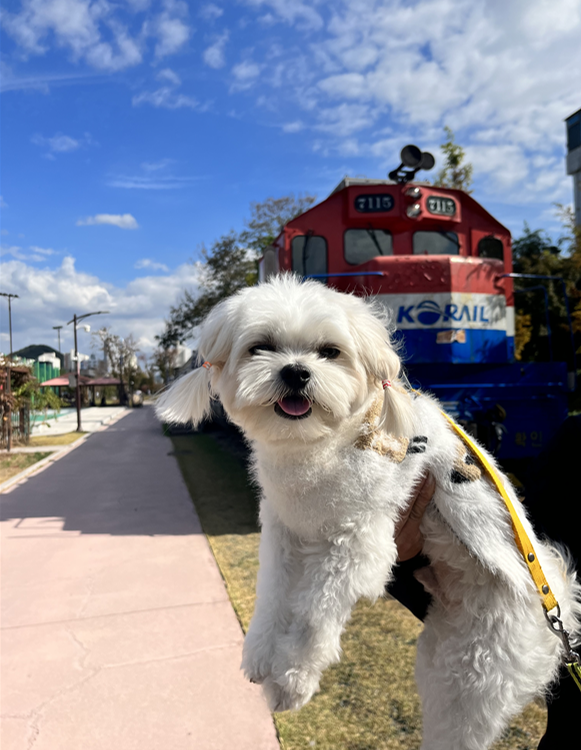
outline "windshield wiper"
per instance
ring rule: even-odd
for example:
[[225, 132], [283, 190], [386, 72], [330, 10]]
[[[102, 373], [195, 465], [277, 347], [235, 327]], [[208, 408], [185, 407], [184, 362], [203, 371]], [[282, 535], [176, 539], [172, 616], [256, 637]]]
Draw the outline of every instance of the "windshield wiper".
[[374, 229], [371, 224], [366, 228], [366, 230], [371, 238], [379, 254], [380, 255], [384, 255], [384, 254], [381, 247], [379, 243]]
[[457, 248], [460, 248], [460, 244], [459, 239], [456, 233], [445, 231], [440, 231], [439, 233], [444, 236], [450, 241], [454, 244], [455, 244]]
[[307, 250], [309, 242], [314, 233], [311, 229], [306, 232], [302, 253], [303, 271], [303, 275], [307, 276], [307, 271], [306, 267], [308, 255]]

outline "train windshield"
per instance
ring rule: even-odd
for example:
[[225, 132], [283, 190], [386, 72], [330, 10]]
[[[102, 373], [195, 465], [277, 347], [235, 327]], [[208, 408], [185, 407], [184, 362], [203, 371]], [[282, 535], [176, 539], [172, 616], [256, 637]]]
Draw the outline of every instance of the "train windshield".
[[327, 243], [324, 237], [309, 234], [294, 237], [291, 244], [292, 250], [292, 270], [300, 275], [307, 276], [327, 273]]
[[349, 264], [358, 265], [378, 256], [392, 255], [393, 251], [392, 234], [388, 231], [370, 227], [365, 229], [347, 229], [344, 235], [344, 251], [345, 259]]
[[437, 231], [416, 231], [413, 236], [413, 254], [455, 255], [459, 255], [459, 241], [458, 236], [455, 232]]

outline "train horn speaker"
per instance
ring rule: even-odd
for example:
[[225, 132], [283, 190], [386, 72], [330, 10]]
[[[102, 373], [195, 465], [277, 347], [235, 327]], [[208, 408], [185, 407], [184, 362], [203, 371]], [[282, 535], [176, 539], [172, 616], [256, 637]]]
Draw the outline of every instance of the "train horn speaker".
[[406, 145], [401, 152], [401, 157], [402, 165], [412, 169], [421, 168], [423, 154], [420, 149], [414, 145]]
[[417, 171], [421, 169], [430, 170], [435, 164], [435, 160], [432, 154], [428, 152], [423, 152], [416, 146], [411, 144], [404, 147], [401, 152], [401, 164], [394, 170], [389, 173], [389, 178], [396, 182], [405, 184], [413, 179]]

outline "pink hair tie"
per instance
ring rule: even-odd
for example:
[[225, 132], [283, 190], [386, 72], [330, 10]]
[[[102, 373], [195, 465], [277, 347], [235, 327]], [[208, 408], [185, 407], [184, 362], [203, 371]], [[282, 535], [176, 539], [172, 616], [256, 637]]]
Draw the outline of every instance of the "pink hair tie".
[[382, 385], [384, 390], [392, 385], [390, 380], [382, 380]]
[[206, 361], [205, 361], [202, 366], [204, 368], [208, 370], [212, 367], [212, 364], [210, 362]]

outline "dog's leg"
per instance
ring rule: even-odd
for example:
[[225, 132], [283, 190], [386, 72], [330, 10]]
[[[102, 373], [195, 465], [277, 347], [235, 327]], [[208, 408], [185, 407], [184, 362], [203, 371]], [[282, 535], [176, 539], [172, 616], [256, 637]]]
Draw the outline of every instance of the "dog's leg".
[[242, 668], [246, 676], [250, 681], [260, 684], [270, 675], [278, 636], [287, 630], [291, 617], [288, 602], [288, 594], [295, 567], [291, 550], [292, 546], [288, 530], [280, 522], [267, 504], [263, 501], [260, 515], [262, 528], [259, 552], [259, 560], [260, 564], [257, 582], [257, 596], [255, 610], [244, 642]]
[[373, 524], [362, 522], [323, 543], [304, 544], [296, 551], [304, 572], [291, 593], [292, 620], [286, 633], [278, 639], [272, 674], [263, 684], [272, 711], [297, 709], [306, 704], [318, 687], [321, 674], [325, 668], [340, 659], [340, 635], [356, 601], [363, 596], [374, 599], [382, 594], [397, 554], [393, 537], [393, 521], [386, 517], [373, 519]]
[[451, 609], [436, 603], [427, 618], [425, 628], [419, 640], [416, 677], [423, 708], [423, 750], [486, 750], [497, 739], [513, 717], [548, 684], [555, 675], [559, 664], [559, 642], [549, 631], [537, 601], [532, 601], [537, 610], [531, 608], [530, 603], [510, 601], [499, 595], [490, 601], [490, 607], [475, 614], [468, 614], [462, 607]]

